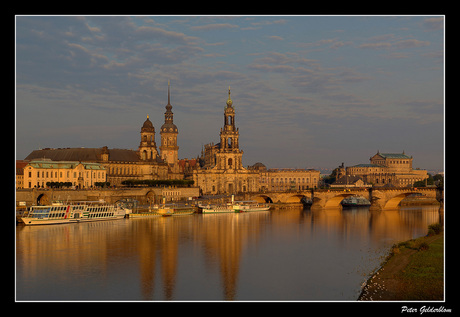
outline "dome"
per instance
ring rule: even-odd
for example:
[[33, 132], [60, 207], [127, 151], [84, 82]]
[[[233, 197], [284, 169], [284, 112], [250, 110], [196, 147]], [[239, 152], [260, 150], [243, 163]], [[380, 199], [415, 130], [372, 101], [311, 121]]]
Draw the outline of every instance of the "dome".
[[155, 132], [155, 131], [154, 127], [152, 123], [149, 119], [149, 117], [147, 114], [147, 118], [143, 125], [141, 129], [141, 132]]

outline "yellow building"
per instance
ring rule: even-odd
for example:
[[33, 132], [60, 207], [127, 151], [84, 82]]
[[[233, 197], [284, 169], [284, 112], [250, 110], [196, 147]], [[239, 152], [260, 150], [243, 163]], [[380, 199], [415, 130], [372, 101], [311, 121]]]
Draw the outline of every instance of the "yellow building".
[[196, 168], [193, 172], [193, 178], [195, 185], [199, 186], [203, 194], [218, 194], [227, 193], [254, 192], [259, 190], [259, 175], [258, 171], [244, 168], [242, 164], [242, 158], [243, 152], [239, 147], [239, 131], [235, 124], [235, 110], [230, 95], [230, 88], [229, 86], [228, 98], [224, 112], [224, 126], [220, 132], [220, 143], [213, 145], [207, 145], [202, 160], [205, 164]]
[[413, 186], [414, 182], [423, 180], [429, 177], [426, 170], [414, 169], [412, 167], [413, 158], [404, 153], [381, 153], [379, 152], [370, 158], [370, 164], [360, 164], [346, 168], [346, 175], [353, 176], [359, 176], [367, 183], [376, 186], [391, 186], [402, 187]]
[[[266, 191], [303, 190], [318, 187], [320, 179], [320, 171], [304, 169], [271, 169], [250, 167], [244, 168], [242, 160], [243, 152], [239, 145], [239, 130], [236, 125], [235, 109], [230, 93], [230, 86], [224, 112], [224, 125], [220, 132], [220, 144], [209, 144], [204, 147], [201, 158], [190, 160], [179, 160], [178, 149], [178, 129], [173, 120], [174, 115], [170, 101], [170, 86], [168, 81], [168, 100], [163, 124], [160, 129], [161, 141], [158, 150], [155, 138], [155, 128], [148, 115], [140, 130], [140, 141], [137, 150], [109, 148], [105, 146], [98, 148], [47, 148], [33, 151], [24, 159], [31, 162], [28, 171], [32, 173], [27, 179], [17, 176], [17, 187], [24, 183], [24, 188], [32, 188], [36, 186], [45, 187], [47, 182], [71, 182], [72, 186], [91, 187], [97, 180], [91, 178], [88, 169], [93, 166], [88, 163], [98, 163], [105, 174], [103, 181], [109, 182], [111, 186], [121, 186], [124, 180], [139, 180], [192, 179], [204, 194], [222, 194]], [[73, 166], [74, 162], [80, 162], [81, 167]], [[73, 168], [81, 169], [74, 172], [69, 170]], [[54, 167], [42, 167], [47, 164]], [[51, 161], [43, 161], [44, 157]], [[57, 167], [58, 163], [65, 167]], [[54, 168], [59, 170], [50, 172]]]
[[260, 187], [262, 191], [268, 190], [269, 191], [303, 190], [313, 189], [318, 187], [319, 182], [320, 178], [320, 171], [315, 170], [311, 169], [270, 169], [264, 172], [262, 170], [260, 173]]
[[69, 183], [71, 186], [81, 188], [90, 188], [94, 186], [96, 182], [106, 182], [106, 170], [102, 164], [94, 163], [71, 161], [53, 161], [45, 159], [30, 161], [24, 168], [24, 179], [23, 183], [25, 188], [31, 188], [38, 187], [43, 188], [48, 187], [47, 183], [51, 182], [58, 183]]

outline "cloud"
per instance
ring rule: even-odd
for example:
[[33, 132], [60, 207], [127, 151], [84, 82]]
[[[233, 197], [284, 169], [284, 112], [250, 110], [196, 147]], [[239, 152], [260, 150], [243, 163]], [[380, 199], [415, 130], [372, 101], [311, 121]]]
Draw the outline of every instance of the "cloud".
[[284, 38], [280, 36], [272, 35], [274, 36], [268, 36], [268, 38], [276, 40], [284, 40]]
[[419, 47], [427, 46], [431, 45], [429, 41], [422, 41], [414, 39], [407, 39], [409, 40], [405, 40], [399, 41], [393, 44], [392, 46], [399, 49], [403, 49]]
[[218, 24], [208, 24], [200, 26], [194, 26], [189, 28], [196, 31], [206, 31], [217, 30], [226, 29], [237, 28], [240, 26], [236, 25], [227, 23], [222, 23]]
[[361, 44], [359, 47], [363, 49], [387, 49], [392, 47], [392, 44], [390, 43], [384, 42], [382, 43], [375, 43]]
[[141, 26], [135, 29], [134, 37], [137, 37], [137, 40], [151, 39], [152, 40], [158, 40], [175, 43], [186, 44], [198, 39], [197, 37], [188, 36], [183, 33], [178, 32], [168, 31], [157, 27]]
[[425, 29], [433, 31], [436, 30], [440, 30], [444, 28], [444, 17], [437, 17], [435, 18], [429, 18], [425, 20], [424, 20], [422, 24]]
[[383, 49], [393, 49], [391, 48], [400, 49], [406, 49], [420, 47], [427, 46], [431, 45], [429, 41], [422, 41], [415, 39], [408, 39], [406, 40], [402, 40], [392, 43], [388, 42], [370, 43], [361, 44], [359, 47], [363, 49], [372, 49], [376, 50]]

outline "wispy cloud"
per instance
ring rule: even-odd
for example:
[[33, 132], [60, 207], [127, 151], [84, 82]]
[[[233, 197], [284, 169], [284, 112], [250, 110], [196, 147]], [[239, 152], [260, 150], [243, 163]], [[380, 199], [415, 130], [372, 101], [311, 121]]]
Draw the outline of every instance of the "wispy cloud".
[[444, 28], [444, 17], [435, 17], [431, 18], [428, 18], [423, 21], [423, 27], [428, 30], [434, 31], [435, 30], [440, 30]]
[[423, 41], [415, 39], [409, 39], [405, 40], [402, 40], [394, 42], [387, 42], [369, 43], [365, 43], [360, 45], [359, 47], [363, 49], [376, 49], [374, 50], [381, 49], [405, 49], [421, 47], [430, 45], [430, 41]]
[[198, 26], [193, 26], [189, 28], [196, 31], [210, 31], [226, 29], [238, 28], [240, 26], [236, 25], [227, 23], [219, 23], [217, 24], [209, 24]]

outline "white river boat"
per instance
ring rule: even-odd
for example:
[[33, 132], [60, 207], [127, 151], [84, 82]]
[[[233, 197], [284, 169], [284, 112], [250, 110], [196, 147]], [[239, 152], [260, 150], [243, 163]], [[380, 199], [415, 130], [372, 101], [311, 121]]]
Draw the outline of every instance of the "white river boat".
[[86, 222], [103, 221], [120, 219], [124, 218], [126, 214], [131, 212], [131, 210], [122, 206], [122, 205], [107, 204], [97, 201], [99, 202], [81, 202], [69, 204], [62, 203], [43, 206], [31, 206], [29, 211], [24, 213], [20, 219], [20, 221], [26, 225], [45, 225]]
[[261, 211], [267, 211], [271, 208], [268, 204], [258, 203], [254, 201], [235, 201], [232, 194], [232, 201], [226, 204], [216, 205], [206, 205], [208, 206], [201, 205], [202, 213], [206, 214], [213, 213], [235, 213]]

